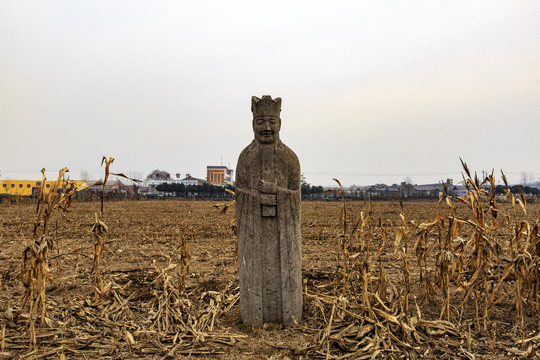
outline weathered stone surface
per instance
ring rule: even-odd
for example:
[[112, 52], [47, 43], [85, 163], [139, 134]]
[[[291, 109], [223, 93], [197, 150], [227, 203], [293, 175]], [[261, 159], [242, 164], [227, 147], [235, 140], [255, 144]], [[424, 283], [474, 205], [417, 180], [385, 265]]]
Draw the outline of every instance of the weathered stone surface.
[[244, 324], [261, 326], [265, 323], [277, 323], [287, 325], [293, 323], [293, 318], [299, 322], [302, 315], [301, 235], [300, 224], [300, 165], [296, 154], [279, 140], [281, 99], [263, 95], [262, 99], [252, 96], [253, 127], [255, 138], [252, 143], [243, 150], [239, 157], [236, 172], [236, 212], [238, 231], [239, 249], [241, 318]]

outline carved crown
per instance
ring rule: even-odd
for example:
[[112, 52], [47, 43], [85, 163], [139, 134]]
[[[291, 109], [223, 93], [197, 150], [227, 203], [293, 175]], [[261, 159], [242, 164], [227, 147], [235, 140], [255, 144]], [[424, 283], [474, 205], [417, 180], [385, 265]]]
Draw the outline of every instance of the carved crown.
[[278, 97], [274, 99], [269, 95], [265, 95], [260, 98], [252, 95], [252, 104], [251, 109], [253, 113], [253, 117], [254, 119], [259, 116], [266, 116], [264, 115], [274, 116], [280, 118], [281, 104], [282, 99]]

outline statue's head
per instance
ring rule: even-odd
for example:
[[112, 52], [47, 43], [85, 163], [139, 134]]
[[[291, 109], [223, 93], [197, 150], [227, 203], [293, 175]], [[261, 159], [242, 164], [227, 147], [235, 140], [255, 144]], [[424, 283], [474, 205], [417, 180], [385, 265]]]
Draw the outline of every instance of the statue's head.
[[253, 128], [256, 139], [262, 144], [268, 144], [275, 143], [279, 138], [279, 133], [281, 125], [280, 113], [281, 109], [281, 98], [272, 99], [270, 95], [265, 95], [260, 98], [252, 96], [252, 105], [251, 109], [253, 113]]

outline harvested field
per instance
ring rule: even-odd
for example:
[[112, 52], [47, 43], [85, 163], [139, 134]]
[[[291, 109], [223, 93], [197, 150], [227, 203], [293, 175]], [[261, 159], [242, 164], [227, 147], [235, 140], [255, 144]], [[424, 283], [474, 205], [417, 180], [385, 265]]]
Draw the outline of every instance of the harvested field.
[[448, 204], [439, 202], [347, 202], [307, 202], [302, 203], [304, 318], [300, 324], [284, 330], [275, 327], [253, 328], [241, 325], [238, 302], [238, 266], [235, 259], [236, 239], [233, 231], [234, 207], [220, 215], [223, 205], [207, 201], [139, 201], [105, 202], [105, 213], [99, 218], [108, 228], [101, 234], [104, 250], [98, 268], [103, 288], [96, 292], [96, 278], [92, 271], [94, 263], [94, 239], [91, 231], [100, 208], [99, 202], [74, 202], [64, 216], [57, 212], [49, 220], [49, 233], [54, 246], [47, 254], [52, 282], [46, 284], [46, 311], [36, 326], [36, 349], [30, 350], [29, 305], [20, 303], [25, 290], [20, 278], [23, 249], [32, 239], [36, 202], [0, 203], [0, 282], [1, 356], [6, 358], [61, 359], [122, 359], [131, 358], [168, 359], [189, 357], [203, 359], [446, 358], [491, 359], [534, 358], [540, 352], [539, 311], [539, 268], [538, 222], [540, 203], [525, 204], [526, 214], [518, 203], [499, 203], [494, 223], [489, 206], [484, 205], [482, 214], [455, 200]]

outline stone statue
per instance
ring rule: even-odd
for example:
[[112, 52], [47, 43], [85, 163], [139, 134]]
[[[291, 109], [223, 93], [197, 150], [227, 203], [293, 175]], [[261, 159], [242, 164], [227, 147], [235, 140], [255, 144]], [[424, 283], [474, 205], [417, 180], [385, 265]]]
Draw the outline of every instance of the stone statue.
[[279, 136], [281, 125], [280, 113], [281, 109], [281, 98], [273, 99], [267, 95], [260, 98], [252, 97], [253, 127], [255, 138], [242, 152], [239, 157], [236, 172], [236, 216], [237, 220], [240, 278], [240, 305], [243, 324], [260, 326], [266, 323], [274, 323], [286, 325], [293, 324], [293, 318], [300, 323], [302, 314], [301, 234], [300, 219], [301, 198], [300, 187], [301, 175], [299, 162], [295, 153], [280, 141]]

